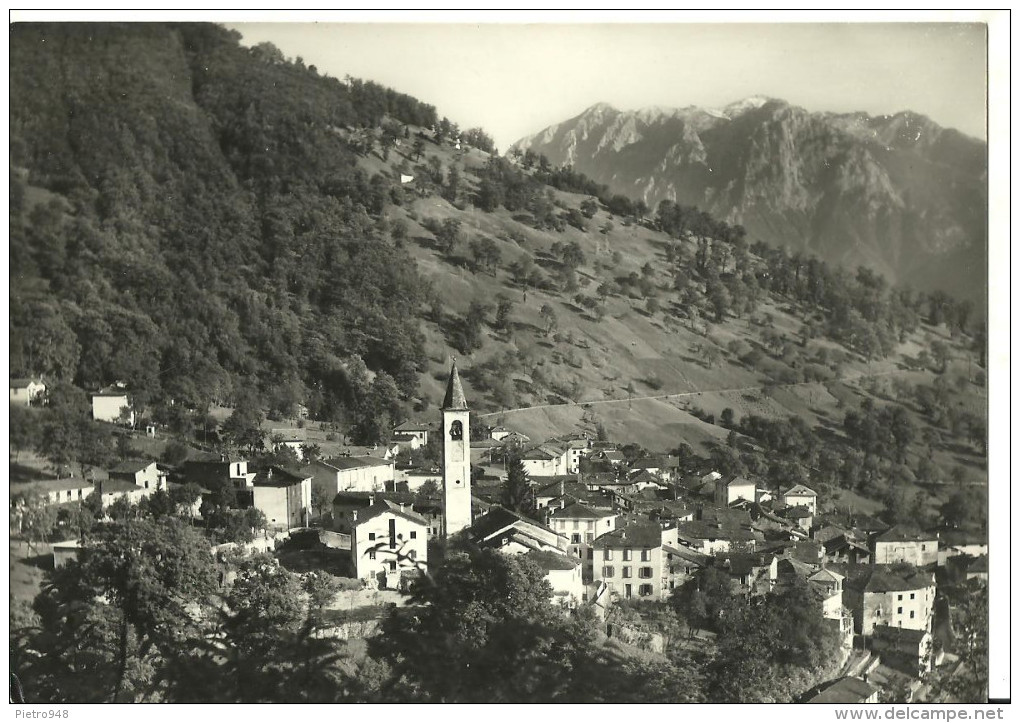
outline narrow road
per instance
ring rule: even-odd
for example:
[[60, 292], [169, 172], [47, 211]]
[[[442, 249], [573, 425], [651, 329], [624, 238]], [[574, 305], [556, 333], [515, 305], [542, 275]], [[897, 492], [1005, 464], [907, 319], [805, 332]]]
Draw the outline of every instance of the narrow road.
[[[476, 415], [480, 418], [503, 415], [516, 412], [568, 406], [579, 406], [629, 403], [635, 401], [689, 397], [705, 393], [731, 393], [753, 391], [761, 389], [762, 384], [744, 387], [723, 389], [709, 389], [676, 393], [630, 397], [621, 399], [609, 399], [575, 402], [566, 402], [536, 405], [510, 409]], [[885, 376], [910, 371], [897, 369], [888, 371], [872, 373], [861, 373], [850, 375], [827, 381], [832, 382], [838, 382], [852, 381], [868, 377], [874, 377]], [[775, 388], [789, 388], [814, 384], [824, 384], [828, 382], [811, 381], [785, 384], [776, 384]]]

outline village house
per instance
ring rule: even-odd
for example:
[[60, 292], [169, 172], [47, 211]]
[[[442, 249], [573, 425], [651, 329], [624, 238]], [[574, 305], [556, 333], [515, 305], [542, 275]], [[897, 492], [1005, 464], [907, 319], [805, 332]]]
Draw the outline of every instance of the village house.
[[155, 488], [147, 489], [136, 485], [131, 482], [121, 479], [112, 479], [96, 481], [95, 487], [104, 509], [123, 497], [132, 505], [138, 504], [144, 498], [155, 492]]
[[947, 560], [958, 555], [966, 555], [974, 557], [988, 554], [988, 538], [985, 532], [978, 530], [950, 529], [939, 530], [939, 544], [938, 565], [945, 565]]
[[181, 483], [193, 482], [201, 487], [214, 488], [227, 482], [232, 488], [240, 490], [250, 489], [256, 473], [248, 471], [248, 462], [245, 458], [215, 455], [210, 459], [197, 459], [185, 461], [178, 476]]
[[664, 543], [662, 547], [665, 558], [663, 572], [666, 582], [664, 594], [680, 586], [697, 575], [699, 571], [711, 564], [713, 558], [686, 547]]
[[437, 486], [441, 486], [442, 480], [442, 473], [440, 469], [436, 468], [425, 469], [421, 468], [409, 468], [407, 469], [395, 469], [394, 478], [396, 482], [406, 484], [408, 490], [413, 492], [422, 487], [425, 483], [430, 481], [434, 482]]
[[311, 508], [311, 476], [297, 470], [289, 470], [276, 465], [256, 473], [252, 483], [252, 504], [265, 515], [269, 527], [287, 529], [308, 525]]
[[929, 629], [916, 629], [880, 624], [875, 626], [871, 640], [872, 650], [880, 654], [884, 664], [897, 668], [913, 677], [919, 677], [931, 671], [934, 663], [933, 639]]
[[369, 456], [339, 456], [318, 463], [324, 472], [317, 477], [326, 480], [330, 475], [330, 469], [335, 470], [336, 489], [326, 488], [334, 494], [341, 491], [381, 491], [385, 489], [385, 484], [395, 480], [395, 464], [393, 460]]
[[10, 404], [14, 404], [24, 406], [30, 406], [33, 401], [42, 397], [45, 393], [46, 387], [41, 379], [21, 379], [10, 379]]
[[843, 677], [806, 701], [807, 703], [833, 705], [878, 703], [879, 688], [858, 677]]
[[407, 505], [386, 500], [379, 500], [365, 510], [352, 512], [350, 517], [351, 531], [351, 558], [356, 578], [373, 581], [381, 587], [400, 588], [404, 579], [416, 577], [427, 569], [428, 557], [428, 537], [426, 520]]
[[794, 507], [786, 507], [779, 511], [779, 515], [785, 520], [799, 528], [805, 533], [809, 532], [811, 528], [813, 517], [813, 512], [808, 508], [804, 506], [796, 506]]
[[494, 426], [489, 429], [489, 434], [491, 439], [498, 441], [502, 440], [509, 435], [512, 434], [513, 431], [503, 426]]
[[565, 465], [565, 474], [577, 474], [580, 469], [580, 461], [587, 452], [590, 446], [590, 440], [586, 437], [582, 435], [568, 435], [562, 437], [554, 438], [547, 441], [547, 443], [564, 449], [566, 454]]
[[92, 394], [92, 415], [94, 420], [115, 423], [125, 422], [129, 426], [133, 426], [135, 421], [135, 414], [131, 407], [128, 394], [125, 390], [116, 388], [108, 388]]
[[594, 463], [608, 465], [617, 467], [625, 463], [626, 459], [621, 451], [614, 449], [598, 449], [593, 451], [588, 455], [588, 459]]
[[545, 572], [545, 578], [549, 583], [553, 591], [550, 601], [554, 604], [562, 604], [569, 608], [573, 608], [585, 600], [585, 588], [582, 576], [582, 564], [580, 560], [562, 553], [546, 550], [533, 550], [524, 554], [524, 558], [532, 561]]
[[813, 516], [817, 511], [817, 493], [804, 485], [798, 484], [780, 493], [780, 502], [789, 507], [804, 507], [808, 509]]
[[[611, 506], [611, 502], [599, 492], [590, 490], [588, 486], [579, 480], [576, 475], [562, 475], [549, 480], [542, 480], [539, 486], [535, 487], [535, 502], [538, 509], [549, 507], [556, 503], [556, 506], [565, 507], [573, 501], [585, 501], [588, 505], [597, 504], [601, 506]], [[601, 504], [597, 501], [601, 499]]]
[[583, 563], [583, 581], [588, 582], [593, 580], [593, 562], [592, 545], [596, 537], [615, 528], [618, 515], [610, 510], [599, 510], [580, 503], [575, 503], [564, 507], [551, 509], [548, 524], [557, 533], [569, 539], [568, 552]]
[[88, 497], [94, 490], [93, 482], [80, 478], [71, 477], [62, 479], [43, 480], [31, 482], [26, 488], [30, 492], [37, 493], [45, 496], [50, 504], [60, 504], [81, 501]]
[[593, 546], [594, 557], [593, 568], [595, 582], [604, 582], [616, 596], [624, 599], [637, 598], [653, 600], [662, 600], [665, 594], [663, 583], [663, 545], [662, 530], [658, 525], [648, 522], [632, 522], [625, 526], [603, 534], [595, 539]]
[[638, 471], [644, 471], [658, 478], [660, 482], [673, 481], [679, 467], [679, 462], [678, 458], [671, 456], [655, 456], [636, 459], [629, 467], [631, 473]]
[[53, 544], [52, 549], [53, 565], [54, 569], [61, 568], [70, 562], [78, 559], [78, 555], [82, 545], [78, 539], [71, 539], [59, 542]]
[[725, 507], [741, 499], [756, 503], [756, 488], [755, 483], [739, 475], [731, 475], [714, 480], [715, 493], [714, 497], [716, 505]]
[[893, 564], [901, 562], [920, 567], [937, 564], [938, 560], [939, 541], [937, 532], [926, 532], [904, 525], [898, 525], [873, 537], [871, 545], [874, 564]]
[[307, 443], [307, 439], [303, 434], [289, 430], [272, 430], [268, 436], [269, 445], [274, 451], [278, 451], [282, 449], [288, 449], [293, 453], [298, 461], [303, 461], [304, 457], [304, 452], [303, 448]]
[[855, 568], [849, 568], [844, 585], [844, 605], [852, 611], [856, 631], [867, 637], [871, 636], [877, 624], [917, 630], [930, 630], [934, 609], [936, 586], [934, 574], [918, 570], [900, 570], [887, 566], [859, 566]]
[[525, 451], [520, 457], [525, 470], [531, 478], [555, 476], [567, 474], [568, 456], [566, 449], [548, 443], [533, 447]]
[[109, 478], [121, 480], [142, 488], [156, 490], [165, 489], [167, 476], [158, 466], [156, 462], [139, 460], [127, 460], [117, 465], [109, 471]]
[[500, 506], [493, 506], [487, 513], [477, 518], [469, 529], [469, 536], [478, 545], [497, 548], [509, 554], [519, 554], [534, 550], [550, 550], [563, 553], [569, 549], [569, 539], [559, 534], [549, 526], [526, 518]]
[[410, 440], [416, 440], [416, 444], [411, 445], [411, 449], [415, 449], [428, 444], [429, 433], [433, 430], [429, 425], [421, 422], [405, 421], [392, 429], [394, 441], [403, 441], [396, 438], [401, 437], [406, 437]]
[[729, 552], [717, 554], [714, 559], [715, 566], [728, 574], [736, 594], [752, 597], [768, 594], [776, 585], [778, 574], [778, 561], [775, 555], [769, 553], [751, 552]]
[[981, 582], [987, 583], [988, 579], [988, 561], [989, 559], [987, 555], [982, 555], [968, 562], [966, 569], [966, 578], [968, 581], [973, 580], [977, 580]]

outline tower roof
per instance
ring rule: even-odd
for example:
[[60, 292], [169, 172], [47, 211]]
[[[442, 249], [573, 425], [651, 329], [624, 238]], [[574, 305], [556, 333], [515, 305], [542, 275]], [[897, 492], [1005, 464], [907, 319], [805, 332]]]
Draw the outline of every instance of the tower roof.
[[467, 410], [467, 405], [462, 385], [460, 379], [455, 359], [452, 364], [446, 392], [442, 408], [444, 410]]

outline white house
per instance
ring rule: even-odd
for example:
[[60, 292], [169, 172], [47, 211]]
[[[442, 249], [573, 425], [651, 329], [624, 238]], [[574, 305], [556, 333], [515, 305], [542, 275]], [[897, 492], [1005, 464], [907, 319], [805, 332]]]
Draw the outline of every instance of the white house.
[[729, 475], [715, 480], [715, 503], [720, 506], [727, 506], [740, 499], [752, 502], [756, 501], [756, 489], [754, 483], [739, 475]]
[[31, 405], [32, 401], [45, 393], [46, 387], [42, 381], [37, 379], [10, 379], [10, 403], [27, 406]]
[[568, 460], [568, 454], [565, 449], [551, 444], [542, 444], [528, 450], [520, 457], [525, 470], [531, 477], [544, 477], [567, 474]]
[[781, 493], [780, 498], [781, 502], [791, 507], [797, 507], [799, 506], [807, 508], [813, 515], [817, 513], [817, 493], [805, 486], [798, 484]]
[[143, 499], [156, 491], [155, 487], [148, 489], [136, 485], [131, 482], [121, 479], [111, 479], [96, 482], [96, 484], [104, 509], [119, 499], [124, 497], [131, 505], [138, 504]]
[[280, 467], [272, 466], [254, 476], [252, 489], [253, 505], [265, 515], [269, 527], [290, 529], [308, 524], [311, 507], [311, 491], [312, 477], [302, 472], [290, 471]]
[[31, 491], [44, 495], [50, 503], [57, 504], [82, 501], [90, 495], [94, 489], [93, 482], [80, 478], [71, 478], [44, 480], [33, 482], [27, 487]]
[[360, 579], [371, 579], [393, 588], [399, 587], [401, 576], [406, 573], [415, 574], [425, 571], [427, 564], [428, 525], [424, 517], [412, 511], [410, 505], [399, 504], [388, 500], [380, 500], [366, 510], [351, 512], [351, 555], [356, 577]]
[[92, 412], [94, 420], [115, 423], [122, 422], [122, 414], [127, 414], [123, 419], [130, 426], [134, 426], [135, 415], [131, 407], [127, 392], [121, 389], [113, 388], [97, 392], [92, 394]]
[[127, 482], [141, 488], [156, 490], [165, 488], [167, 475], [159, 469], [156, 463], [151, 461], [129, 460], [120, 463], [109, 471], [109, 477]]
[[325, 464], [337, 470], [336, 478], [338, 487], [333, 493], [350, 490], [357, 491], [381, 491], [385, 489], [385, 483], [395, 480], [395, 465], [394, 460], [368, 456], [350, 456], [348, 457], [334, 457], [326, 460]]
[[[417, 439], [420, 446], [428, 445], [428, 436], [431, 429], [428, 424], [409, 421], [405, 421], [392, 429], [394, 437], [401, 436], [405, 436]], [[413, 449], [418, 448], [415, 445]]]
[[583, 601], [585, 592], [582, 576], [582, 561], [561, 553], [548, 550], [532, 550], [523, 556], [536, 563], [546, 574], [546, 578], [553, 590], [551, 601], [555, 604], [562, 604], [568, 607], [575, 607]]

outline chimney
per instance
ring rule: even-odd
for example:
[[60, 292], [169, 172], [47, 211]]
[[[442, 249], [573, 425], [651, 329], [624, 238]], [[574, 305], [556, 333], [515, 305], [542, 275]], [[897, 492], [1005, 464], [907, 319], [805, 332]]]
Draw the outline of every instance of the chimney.
[[351, 513], [353, 522], [356, 522], [358, 518], [358, 514], [357, 510], [353, 510]]
[[374, 506], [375, 502], [375, 497], [374, 493], [373, 493], [369, 495], [369, 504], [370, 506]]
[[561, 496], [565, 494], [565, 482], [561, 478], [559, 488], [560, 486], [560, 494]]
[[399, 505], [400, 512], [404, 512], [405, 505], [402, 501]]
[[626, 540], [627, 535], [626, 534], [626, 530], [623, 530], [621, 533], [621, 538], [622, 540]]

